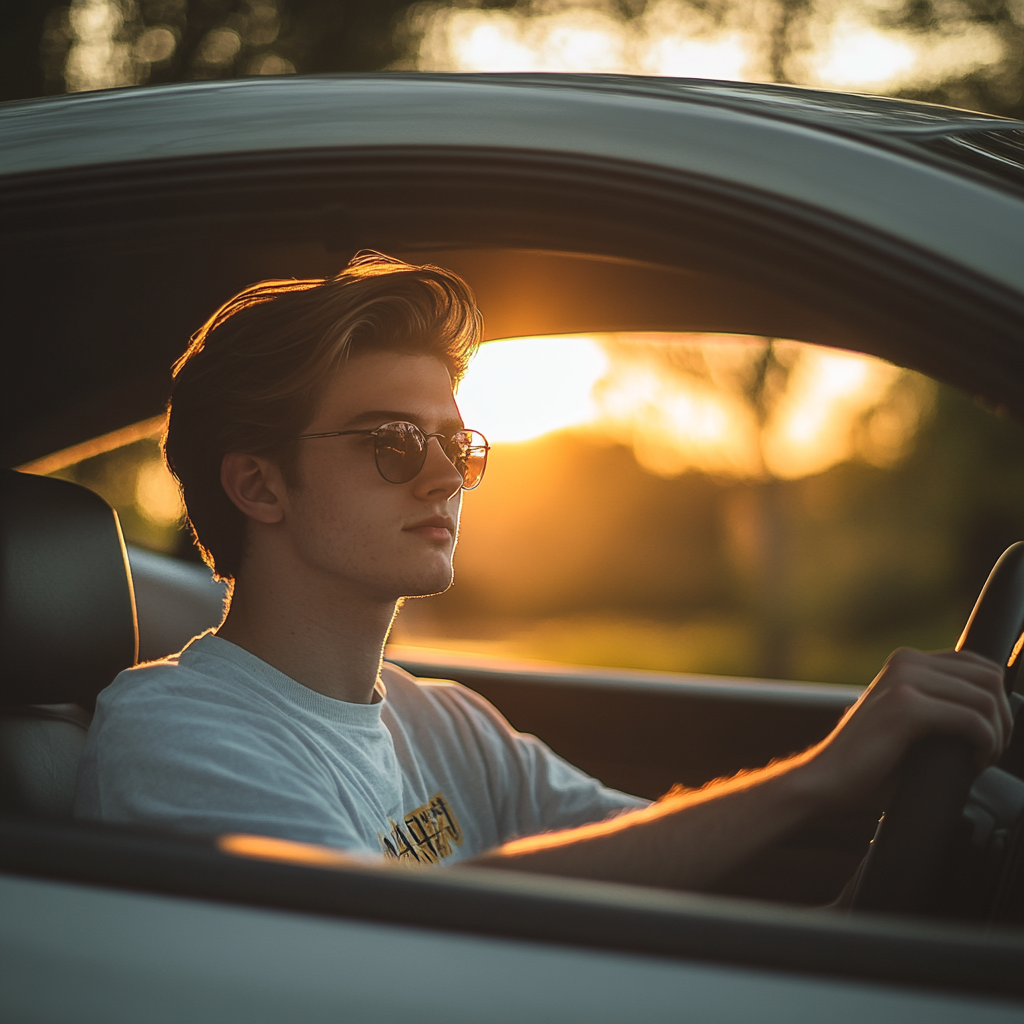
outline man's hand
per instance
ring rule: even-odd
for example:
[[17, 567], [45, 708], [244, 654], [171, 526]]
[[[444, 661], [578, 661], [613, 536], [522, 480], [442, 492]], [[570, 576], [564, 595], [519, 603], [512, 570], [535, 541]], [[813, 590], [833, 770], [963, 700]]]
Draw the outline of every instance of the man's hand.
[[965, 737], [975, 749], [979, 770], [999, 758], [1008, 743], [1013, 725], [1012, 714], [1003, 687], [1003, 671], [998, 665], [974, 653], [949, 651], [928, 654], [904, 647], [893, 654], [861, 698], [824, 742], [814, 749], [804, 768], [825, 804], [843, 803], [871, 796], [887, 781], [912, 742], [930, 733], [941, 733]]
[[826, 740], [807, 751], [763, 769], [713, 783], [697, 791], [672, 792], [651, 807], [595, 824], [515, 841], [467, 864], [626, 882], [693, 888], [704, 887], [821, 809], [880, 795], [911, 743], [932, 732], [965, 736], [976, 749], [979, 769], [999, 757], [1008, 742], [1012, 726], [1010, 708], [1002, 687], [1002, 669], [974, 653], [941, 652], [932, 655], [904, 648], [894, 653], [866, 692]]

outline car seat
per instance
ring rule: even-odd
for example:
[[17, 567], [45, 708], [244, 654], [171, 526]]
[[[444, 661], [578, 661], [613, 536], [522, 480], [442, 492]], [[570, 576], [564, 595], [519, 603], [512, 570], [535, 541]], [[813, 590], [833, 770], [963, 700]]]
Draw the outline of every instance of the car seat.
[[71, 815], [79, 761], [95, 696], [123, 669], [135, 664], [138, 645], [135, 605], [126, 551], [116, 513], [97, 494], [67, 481], [8, 471], [0, 472], [0, 762], [0, 811], [58, 817]]
[[128, 545], [127, 549], [136, 604], [139, 638], [138, 660], [142, 662], [160, 659], [179, 652], [194, 636], [219, 626], [224, 616], [227, 585], [214, 578], [209, 568], [203, 565]]

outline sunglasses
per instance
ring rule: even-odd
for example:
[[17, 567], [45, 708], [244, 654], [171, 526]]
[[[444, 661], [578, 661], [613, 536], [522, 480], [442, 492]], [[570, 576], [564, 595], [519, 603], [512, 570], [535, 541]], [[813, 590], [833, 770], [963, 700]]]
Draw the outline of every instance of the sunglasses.
[[311, 439], [353, 435], [369, 436], [374, 439], [375, 460], [377, 469], [383, 479], [394, 484], [402, 484], [413, 480], [422, 470], [426, 460], [428, 442], [432, 437], [437, 439], [445, 455], [461, 475], [464, 490], [474, 489], [481, 481], [486, 467], [489, 444], [482, 434], [474, 430], [462, 429], [449, 436], [439, 433], [426, 434], [415, 424], [403, 420], [384, 424], [374, 429], [349, 430], [300, 435], [298, 439]]

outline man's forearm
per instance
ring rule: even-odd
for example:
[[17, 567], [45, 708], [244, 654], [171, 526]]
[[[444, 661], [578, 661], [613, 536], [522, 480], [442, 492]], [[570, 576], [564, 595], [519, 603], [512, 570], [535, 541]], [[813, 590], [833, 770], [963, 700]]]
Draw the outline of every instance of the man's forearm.
[[673, 791], [648, 808], [584, 827], [517, 840], [467, 863], [474, 865], [591, 879], [692, 889], [706, 886], [805, 819], [820, 805], [822, 797], [807, 753], [758, 771], [743, 774], [694, 791]]
[[789, 760], [691, 792], [672, 793], [651, 807], [600, 824], [516, 841], [467, 863], [594, 879], [687, 888], [705, 887], [824, 807], [855, 802], [875, 794], [888, 784], [910, 744], [932, 733], [965, 736], [977, 750], [979, 768], [998, 759], [1009, 741], [1014, 720], [1003, 686], [1003, 667], [968, 651], [931, 653], [902, 649], [894, 653], [869, 688], [828, 737], [817, 746]]

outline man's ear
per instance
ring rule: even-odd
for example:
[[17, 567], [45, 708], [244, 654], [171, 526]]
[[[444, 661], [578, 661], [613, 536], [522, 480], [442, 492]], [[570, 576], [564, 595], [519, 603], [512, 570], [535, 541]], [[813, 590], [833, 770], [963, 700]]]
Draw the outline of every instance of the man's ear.
[[242, 453], [229, 453], [223, 456], [221, 468], [221, 483], [230, 500], [248, 517], [262, 523], [271, 524], [280, 522], [284, 517], [285, 486], [280, 471], [274, 463], [264, 457]]

